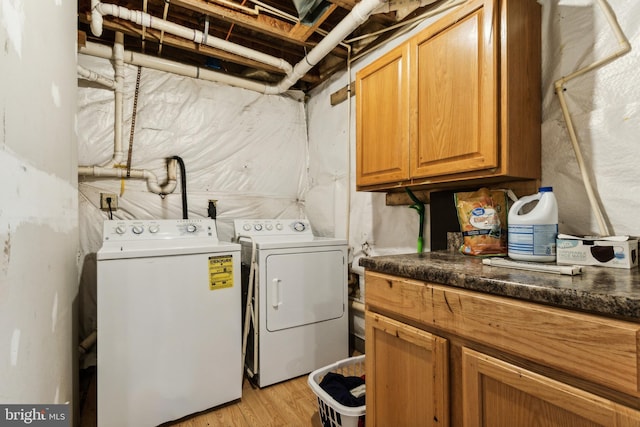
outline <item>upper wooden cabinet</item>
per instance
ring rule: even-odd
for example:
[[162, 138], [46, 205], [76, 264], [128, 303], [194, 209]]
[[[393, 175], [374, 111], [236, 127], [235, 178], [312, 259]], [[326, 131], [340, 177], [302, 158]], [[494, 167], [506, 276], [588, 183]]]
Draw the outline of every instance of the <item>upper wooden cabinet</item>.
[[441, 186], [445, 184], [466, 185], [540, 178], [541, 75], [540, 6], [535, 0], [472, 0], [443, 17], [403, 44], [356, 73], [356, 149], [357, 167], [356, 182], [358, 190], [383, 190], [401, 186]]
[[408, 145], [410, 140], [409, 133], [410, 116], [409, 111], [410, 98], [409, 85], [409, 45], [405, 44], [391, 51], [358, 73], [356, 93], [363, 93], [367, 96], [356, 96], [357, 108], [356, 132], [357, 138], [357, 183], [375, 184], [400, 181], [409, 179], [409, 156]]

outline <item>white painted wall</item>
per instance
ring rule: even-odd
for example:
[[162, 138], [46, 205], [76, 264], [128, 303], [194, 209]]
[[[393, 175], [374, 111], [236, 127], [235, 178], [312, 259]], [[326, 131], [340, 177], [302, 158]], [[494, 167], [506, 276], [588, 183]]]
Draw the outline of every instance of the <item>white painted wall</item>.
[[75, 127], [76, 97], [76, 2], [57, 0], [0, 0], [0, 183], [0, 361], [0, 403], [63, 403], [73, 400], [72, 359], [74, 355], [73, 307], [78, 287], [77, 247], [78, 241], [77, 178], [76, 174], [77, 154]]

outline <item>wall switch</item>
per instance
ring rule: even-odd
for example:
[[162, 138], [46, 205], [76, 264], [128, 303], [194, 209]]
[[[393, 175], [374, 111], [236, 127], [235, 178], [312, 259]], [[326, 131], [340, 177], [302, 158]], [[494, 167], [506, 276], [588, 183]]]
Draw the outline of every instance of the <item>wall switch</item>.
[[118, 202], [118, 195], [111, 193], [100, 193], [100, 209], [104, 211], [109, 211], [109, 205], [112, 211], [117, 210]]

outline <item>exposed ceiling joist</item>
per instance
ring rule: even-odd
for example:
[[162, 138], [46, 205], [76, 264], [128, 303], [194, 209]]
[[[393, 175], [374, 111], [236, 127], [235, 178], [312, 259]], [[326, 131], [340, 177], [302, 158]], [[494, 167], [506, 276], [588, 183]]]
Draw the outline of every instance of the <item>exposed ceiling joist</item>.
[[[103, 18], [104, 34], [95, 35], [90, 31], [92, 0], [78, 0], [78, 29], [86, 34], [88, 41], [112, 45], [115, 32], [125, 33], [125, 48], [200, 67], [211, 67], [218, 72], [232, 74], [236, 76], [256, 76], [255, 80], [266, 82], [278, 81], [283, 75], [283, 70], [271, 61], [260, 62], [259, 56], [253, 55], [255, 59], [245, 58], [239, 50], [223, 50], [220, 45], [206, 41], [207, 35], [245, 48], [246, 52], [253, 51], [291, 65], [298, 64], [347, 16], [356, 5], [366, 0], [328, 0], [319, 3], [313, 13], [298, 12], [293, 0], [100, 0], [112, 8], [116, 6], [135, 12], [144, 13], [153, 20], [158, 19], [200, 33], [204, 40], [194, 37], [195, 41], [167, 33], [161, 34], [162, 28], [136, 20], [131, 22], [107, 14]], [[452, 0], [389, 0], [395, 7], [386, 7], [387, 12], [371, 15], [345, 38], [349, 39], [397, 24], [400, 16], [409, 13], [415, 5], [429, 4], [410, 13], [415, 16], [435, 1], [435, 5], [447, 3]], [[328, 78], [333, 73], [346, 68], [347, 49], [339, 43], [312, 67], [293, 83], [293, 89], [308, 91]], [[351, 52], [356, 55], [370, 49], [389, 37], [393, 33], [381, 33], [352, 44]], [[296, 17], [300, 13], [305, 19], [313, 23], [307, 23]]]
[[[238, 55], [204, 45], [199, 44], [170, 34], [164, 33], [163, 38], [163, 44], [169, 46], [196, 54], [200, 54], [248, 67], [259, 69], [273, 73], [280, 74], [281, 70], [275, 67]], [[124, 33], [126, 35], [137, 37], [142, 37], [142, 29], [128, 22], [114, 19], [104, 21], [103, 25], [105, 29]], [[159, 43], [160, 39], [160, 31], [149, 28], [145, 28], [145, 41], [150, 42]], [[317, 83], [320, 79], [311, 75], [304, 75], [302, 80], [309, 83]], [[91, 20], [87, 13], [82, 21], [89, 24]]]

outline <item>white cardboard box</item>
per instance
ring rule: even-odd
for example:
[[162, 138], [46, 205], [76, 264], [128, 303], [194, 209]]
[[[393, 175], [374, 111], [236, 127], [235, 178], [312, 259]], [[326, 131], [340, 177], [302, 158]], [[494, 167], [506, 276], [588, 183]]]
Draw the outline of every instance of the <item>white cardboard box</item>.
[[591, 236], [580, 237], [562, 234], [559, 234], [556, 241], [557, 245], [556, 250], [557, 260], [557, 264], [591, 265], [618, 268], [629, 269], [638, 266], [638, 238], [627, 236], [611, 236], [607, 237]]

